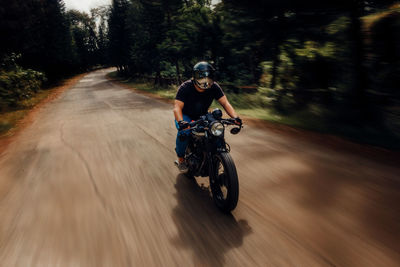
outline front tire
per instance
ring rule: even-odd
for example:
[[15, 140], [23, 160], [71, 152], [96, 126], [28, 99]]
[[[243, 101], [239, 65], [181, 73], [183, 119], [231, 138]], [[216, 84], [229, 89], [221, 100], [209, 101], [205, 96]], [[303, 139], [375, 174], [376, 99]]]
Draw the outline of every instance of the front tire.
[[194, 180], [195, 178], [195, 177], [190, 169], [185, 173], [184, 172], [185, 177], [190, 180]]
[[212, 193], [213, 198], [216, 205], [223, 213], [228, 213], [235, 209], [237, 205], [239, 193], [239, 186], [237, 173], [235, 165], [233, 160], [229, 153], [224, 152], [216, 155], [213, 158], [213, 166], [211, 169], [212, 173], [210, 173], [210, 186]]

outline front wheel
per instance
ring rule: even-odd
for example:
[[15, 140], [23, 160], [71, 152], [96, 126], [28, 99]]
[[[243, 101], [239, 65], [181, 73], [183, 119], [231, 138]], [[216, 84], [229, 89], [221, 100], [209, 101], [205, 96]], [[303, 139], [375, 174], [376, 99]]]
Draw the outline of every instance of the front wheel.
[[222, 212], [228, 213], [232, 211], [237, 205], [239, 193], [239, 186], [237, 173], [235, 165], [229, 153], [224, 152], [213, 156], [213, 167], [211, 168], [210, 179], [210, 186], [215, 204]]

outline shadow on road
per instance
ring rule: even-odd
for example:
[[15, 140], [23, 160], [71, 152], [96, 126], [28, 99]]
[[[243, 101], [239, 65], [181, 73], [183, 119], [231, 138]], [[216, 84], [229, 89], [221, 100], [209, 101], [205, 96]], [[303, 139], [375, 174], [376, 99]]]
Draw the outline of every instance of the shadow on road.
[[178, 236], [173, 238], [171, 241], [173, 245], [180, 249], [191, 249], [194, 254], [194, 263], [204, 265], [221, 266], [225, 261], [225, 255], [230, 249], [240, 247], [243, 243], [243, 238], [251, 232], [251, 228], [248, 224], [246, 220], [237, 220], [231, 215], [222, 214], [214, 205], [208, 188], [199, 186], [194, 180], [189, 180], [183, 175], [178, 175], [176, 181], [176, 194], [177, 204], [172, 213], [172, 218], [178, 229]]

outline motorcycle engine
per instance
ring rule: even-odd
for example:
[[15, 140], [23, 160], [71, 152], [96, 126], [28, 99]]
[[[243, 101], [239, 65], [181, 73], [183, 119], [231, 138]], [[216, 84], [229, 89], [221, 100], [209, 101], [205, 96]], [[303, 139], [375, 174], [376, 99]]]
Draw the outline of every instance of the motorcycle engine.
[[185, 158], [189, 168], [193, 174], [193, 175], [197, 176], [201, 176], [202, 163], [204, 159], [204, 155], [201, 149], [201, 147], [194, 143], [195, 144], [190, 144], [188, 148], [187, 153]]
[[202, 160], [201, 159], [199, 156], [194, 153], [192, 153], [187, 156], [186, 161], [188, 165], [190, 170], [195, 174], [197, 174], [201, 165]]

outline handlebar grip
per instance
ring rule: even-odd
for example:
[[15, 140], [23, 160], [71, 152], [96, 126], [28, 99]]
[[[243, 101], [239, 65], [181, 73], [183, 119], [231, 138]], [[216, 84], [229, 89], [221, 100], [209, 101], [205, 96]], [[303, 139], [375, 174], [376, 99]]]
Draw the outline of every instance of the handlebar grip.
[[192, 127], [196, 126], [198, 122], [196, 121], [195, 122], [191, 122], [190, 121], [189, 126]]

